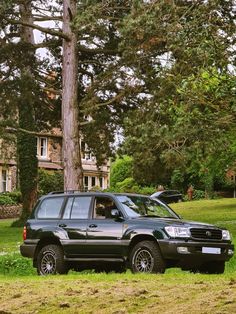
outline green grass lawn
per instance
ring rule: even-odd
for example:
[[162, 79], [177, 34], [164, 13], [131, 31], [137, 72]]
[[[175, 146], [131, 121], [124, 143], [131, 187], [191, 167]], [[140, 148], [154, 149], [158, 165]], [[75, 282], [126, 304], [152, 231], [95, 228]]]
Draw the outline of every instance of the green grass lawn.
[[[0, 220], [0, 313], [97, 313], [106, 314], [111, 313], [115, 314], [130, 313], [156, 313], [160, 312], [165, 313], [210, 313], [214, 314], [231, 313], [236, 313], [236, 260], [234, 256], [227, 265], [225, 273], [221, 275], [208, 275], [194, 274], [176, 269], [167, 270], [164, 275], [133, 274], [129, 271], [124, 274], [112, 274], [77, 273], [71, 272], [66, 276], [57, 276], [41, 277], [37, 276], [31, 260], [21, 257], [18, 251], [19, 245], [22, 241], [22, 228], [10, 228], [12, 220]], [[171, 205], [175, 211], [185, 219], [205, 222], [228, 228], [235, 239], [234, 244], [236, 239], [236, 199], [221, 199], [220, 200], [185, 202]]]
[[4, 220], [0, 220], [0, 254], [10, 253], [17, 252], [19, 253], [19, 247], [22, 241], [22, 228], [10, 228], [10, 226], [13, 221], [12, 219], [2, 219]]

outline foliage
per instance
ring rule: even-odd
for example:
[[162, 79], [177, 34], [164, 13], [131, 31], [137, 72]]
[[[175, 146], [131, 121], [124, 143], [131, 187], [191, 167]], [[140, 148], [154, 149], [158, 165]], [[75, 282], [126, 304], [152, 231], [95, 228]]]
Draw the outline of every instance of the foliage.
[[2, 194], [1, 192], [0, 197], [0, 205], [13, 205], [17, 204], [9, 195], [5, 194]]
[[138, 190], [139, 188], [137, 184], [133, 178], [131, 177], [127, 177], [129, 178], [125, 178], [122, 182], [118, 182], [116, 185], [116, 189], [120, 192], [127, 192], [134, 193], [138, 193]]
[[184, 185], [185, 181], [185, 177], [183, 169], [182, 170], [180, 169], [174, 169], [172, 173], [171, 180], [171, 187], [174, 189], [179, 190], [183, 190]]
[[[226, 168], [232, 164], [232, 157], [235, 150], [235, 42], [235, 13], [233, 0], [223, 2], [218, 0], [206, 1], [106, 1], [92, 0], [78, 3], [78, 12], [72, 21], [73, 29], [78, 36], [78, 93], [80, 128], [84, 139], [97, 157], [98, 165], [114, 152], [114, 137], [117, 130], [121, 126], [124, 133], [125, 142], [122, 153], [133, 157], [133, 171], [131, 175], [139, 185], [151, 185], [155, 184], [170, 185], [171, 179], [175, 185], [183, 184], [184, 188], [191, 182], [196, 186], [210, 193]], [[59, 124], [61, 96], [54, 100], [47, 98], [46, 88], [55, 87], [56, 91], [61, 90], [61, 40], [57, 41], [53, 35], [47, 35], [41, 44], [46, 47], [53, 57], [54, 63], [46, 59], [42, 62], [35, 56], [36, 47], [19, 40], [19, 28], [17, 24], [9, 22], [9, 18], [19, 21], [20, 17], [16, 0], [10, 0], [0, 6], [2, 38], [0, 47], [1, 63], [1, 76], [0, 93], [1, 113], [6, 121], [11, 120], [11, 126], [16, 124], [13, 118], [18, 116], [19, 96], [30, 81], [21, 79], [21, 69], [29, 68], [33, 78], [29, 88], [32, 92], [25, 104], [33, 118], [29, 123], [34, 130], [43, 130]], [[53, 17], [61, 11], [61, 1], [56, 1], [57, 8], [50, 2], [33, 0], [34, 13], [41, 14], [40, 8], [52, 13]], [[55, 70], [55, 82], [48, 82], [44, 74]], [[173, 171], [179, 168], [185, 175], [183, 179]]]
[[[232, 149], [235, 145], [233, 134], [235, 134], [235, 71], [229, 71], [229, 67], [235, 68], [235, 46], [233, 47], [236, 29], [233, 19], [235, 12], [233, 8], [233, 1], [229, 1], [223, 5], [218, 1], [210, 1], [200, 2], [196, 5], [193, 1], [179, 1], [179, 3], [160, 1], [136, 5], [124, 21], [125, 25], [123, 32], [123, 48], [125, 47], [127, 66], [133, 65], [136, 77], [145, 87], [145, 92], [138, 108], [126, 117], [124, 133], [125, 137], [123, 151], [133, 157], [134, 163], [134, 177], [139, 183], [148, 184], [156, 182], [158, 178], [164, 185], [172, 180], [174, 184], [181, 181], [184, 186], [192, 182], [197, 186], [206, 190], [210, 195], [217, 177], [222, 175], [232, 159]], [[175, 172], [176, 168], [181, 170], [186, 176], [182, 178]]]
[[14, 253], [12, 254], [0, 255], [0, 274], [6, 275], [17, 276], [35, 275], [36, 271], [35, 270], [32, 266], [32, 261], [29, 259], [24, 258], [18, 253]]
[[193, 194], [193, 200], [195, 200], [204, 199], [205, 197], [205, 191], [201, 190], [194, 189]]
[[14, 191], [12, 192], [8, 192], [0, 193], [0, 205], [13, 205], [22, 203], [21, 191]]
[[112, 163], [111, 170], [111, 174], [110, 183], [111, 187], [115, 187], [117, 184], [117, 183], [121, 182], [127, 178], [131, 177], [132, 176], [133, 168], [133, 161], [131, 157], [127, 156], [123, 156], [122, 158], [118, 158]]
[[[44, 72], [47, 62], [45, 57], [43, 61], [37, 57], [34, 42], [32, 29], [26, 26], [27, 22], [32, 22], [32, 9], [33, 5], [35, 14], [40, 6], [40, 1], [19, 1], [13, 0], [9, 2], [4, 1], [0, 8], [0, 17], [1, 21], [0, 26], [1, 37], [0, 54], [0, 73], [1, 81], [0, 79], [1, 129], [1, 137], [5, 137], [10, 127], [17, 140], [17, 157], [19, 173], [20, 187], [22, 195], [23, 209], [19, 224], [23, 223], [29, 214], [36, 200], [37, 189], [38, 169], [36, 138], [34, 132], [44, 130], [50, 128], [53, 122], [60, 116], [53, 100], [47, 97], [45, 75], [50, 67]], [[11, 147], [12, 142], [8, 143]], [[45, 0], [44, 5], [47, 4]]]
[[39, 171], [39, 178], [38, 185], [39, 195], [43, 195], [47, 194], [52, 191], [63, 191], [63, 173], [60, 171], [49, 171], [41, 169]]
[[156, 188], [152, 186], [143, 186], [145, 187], [140, 187], [138, 193], [146, 195], [151, 195], [156, 192]]

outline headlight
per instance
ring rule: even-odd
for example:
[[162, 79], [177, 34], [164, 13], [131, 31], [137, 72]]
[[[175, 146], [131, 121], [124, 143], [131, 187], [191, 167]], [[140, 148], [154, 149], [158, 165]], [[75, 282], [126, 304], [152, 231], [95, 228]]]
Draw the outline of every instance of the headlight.
[[230, 234], [228, 230], [222, 230], [222, 240], [231, 240], [231, 238]]
[[188, 228], [182, 227], [180, 227], [168, 226], [164, 228], [167, 233], [170, 237], [177, 238], [186, 238], [190, 237], [190, 232]]

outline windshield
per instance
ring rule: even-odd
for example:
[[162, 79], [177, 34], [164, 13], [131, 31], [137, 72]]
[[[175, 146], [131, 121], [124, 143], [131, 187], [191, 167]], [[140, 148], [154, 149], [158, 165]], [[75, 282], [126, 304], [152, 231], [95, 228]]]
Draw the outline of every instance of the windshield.
[[178, 215], [173, 212], [169, 207], [162, 203], [154, 199], [152, 199], [148, 197], [135, 195], [136, 196], [130, 195], [116, 195], [118, 199], [122, 204], [124, 208], [127, 215], [132, 218], [136, 217], [145, 216], [157, 217], [166, 218], [179, 218]]

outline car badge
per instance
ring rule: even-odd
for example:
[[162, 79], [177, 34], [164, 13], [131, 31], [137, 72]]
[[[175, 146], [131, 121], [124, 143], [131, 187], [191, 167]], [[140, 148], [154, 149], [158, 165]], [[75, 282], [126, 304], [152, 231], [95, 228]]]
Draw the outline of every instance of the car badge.
[[206, 235], [209, 237], [213, 236], [211, 235], [213, 234], [209, 231], [206, 231]]

